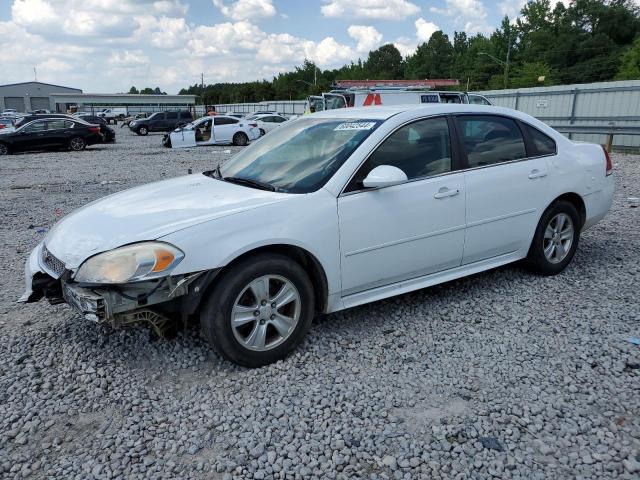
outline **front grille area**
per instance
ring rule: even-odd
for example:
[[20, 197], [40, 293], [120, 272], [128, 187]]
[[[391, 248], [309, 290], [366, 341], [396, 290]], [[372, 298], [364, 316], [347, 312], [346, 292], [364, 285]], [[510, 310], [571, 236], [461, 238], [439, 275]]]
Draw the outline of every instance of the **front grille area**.
[[41, 259], [43, 267], [51, 273], [55, 274], [55, 278], [60, 278], [65, 271], [65, 265], [58, 259], [43, 245], [41, 252]]

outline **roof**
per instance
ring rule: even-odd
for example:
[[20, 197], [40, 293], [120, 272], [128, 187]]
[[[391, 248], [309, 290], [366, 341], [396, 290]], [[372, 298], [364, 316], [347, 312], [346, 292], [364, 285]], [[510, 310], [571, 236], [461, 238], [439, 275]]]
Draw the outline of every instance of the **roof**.
[[78, 90], [78, 92], [82, 92], [82, 90], [74, 87], [71, 87], [48, 83], [35, 81], [28, 81], [26, 82], [20, 82], [9, 84], [4, 84], [0, 85], [0, 89], [2, 87], [16, 86], [20, 85], [35, 84], [44, 85], [48, 86], [61, 88]]
[[383, 106], [375, 106], [351, 108], [344, 108], [322, 111], [311, 114], [315, 117], [328, 118], [342, 118], [353, 119], [357, 118], [378, 119], [387, 119], [397, 114], [405, 112], [414, 111], [418, 114], [430, 115], [454, 113], [485, 113], [504, 114], [519, 118], [527, 116], [526, 114], [509, 108], [493, 106], [468, 104], [457, 104], [434, 103], [430, 104], [418, 104]]

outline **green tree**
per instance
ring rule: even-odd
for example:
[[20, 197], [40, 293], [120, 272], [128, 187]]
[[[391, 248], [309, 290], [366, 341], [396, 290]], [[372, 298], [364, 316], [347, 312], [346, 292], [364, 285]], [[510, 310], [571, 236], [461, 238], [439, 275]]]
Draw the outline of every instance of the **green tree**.
[[368, 57], [363, 66], [368, 78], [377, 79], [400, 79], [404, 78], [404, 62], [401, 54], [397, 48], [392, 44], [386, 44], [369, 53]]
[[451, 43], [447, 35], [440, 31], [433, 33], [428, 42], [419, 45], [414, 55], [410, 55], [406, 61], [406, 76], [411, 79], [426, 78], [450, 78], [454, 69], [453, 63], [455, 56], [454, 46]]
[[129, 91], [128, 93], [131, 94], [138, 94], [140, 93], [136, 87], [134, 86], [132, 86]]
[[514, 68], [509, 78], [509, 88], [517, 88], [553, 85], [553, 74], [551, 70], [546, 64], [539, 62], [526, 62]]
[[624, 52], [621, 57], [621, 64], [619, 69], [615, 78], [618, 80], [629, 80], [640, 79], [640, 36], [634, 42], [631, 47]]

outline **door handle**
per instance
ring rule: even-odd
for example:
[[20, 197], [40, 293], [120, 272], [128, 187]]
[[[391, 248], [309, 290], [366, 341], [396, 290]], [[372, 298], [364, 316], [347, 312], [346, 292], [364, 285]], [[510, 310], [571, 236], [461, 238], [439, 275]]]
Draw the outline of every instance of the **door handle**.
[[547, 176], [547, 172], [536, 169], [535, 169], [531, 171], [531, 172], [528, 176], [529, 179], [543, 178], [543, 177]]
[[442, 199], [447, 197], [451, 197], [459, 194], [459, 189], [450, 189], [446, 187], [442, 187], [444, 188], [439, 189], [437, 193], [434, 194], [434, 198], [437, 199]]

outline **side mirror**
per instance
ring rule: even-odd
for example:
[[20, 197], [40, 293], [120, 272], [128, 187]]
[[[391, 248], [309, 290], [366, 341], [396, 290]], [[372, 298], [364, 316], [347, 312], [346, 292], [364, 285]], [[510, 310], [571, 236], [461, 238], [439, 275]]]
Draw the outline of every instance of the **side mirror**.
[[405, 182], [409, 179], [402, 170], [396, 167], [388, 165], [380, 165], [382, 166], [375, 167], [367, 176], [362, 183], [365, 188], [377, 188], [391, 186]]

